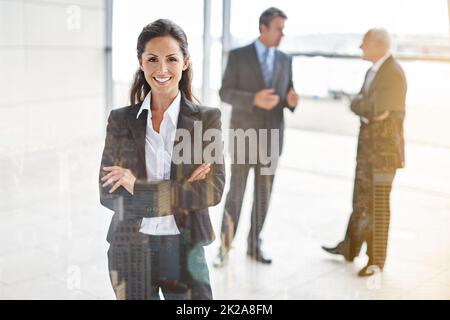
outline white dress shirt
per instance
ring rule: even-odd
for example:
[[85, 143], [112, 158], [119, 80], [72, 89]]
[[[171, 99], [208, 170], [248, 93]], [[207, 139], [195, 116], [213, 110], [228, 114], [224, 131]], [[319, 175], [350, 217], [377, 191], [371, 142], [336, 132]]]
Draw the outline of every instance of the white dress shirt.
[[[172, 152], [175, 138], [180, 107], [180, 100], [181, 98], [180, 91], [168, 109], [164, 112], [163, 119], [161, 123], [159, 133], [153, 129], [151, 107], [151, 92], [149, 92], [145, 98], [137, 115], [137, 119], [143, 110], [148, 110], [148, 115], [146, 128], [145, 147], [145, 156], [147, 177], [148, 181], [154, 181], [169, 180], [170, 178]], [[168, 215], [161, 217], [143, 218], [139, 232], [150, 235], [175, 235], [180, 233], [177, 226], [173, 215]]]

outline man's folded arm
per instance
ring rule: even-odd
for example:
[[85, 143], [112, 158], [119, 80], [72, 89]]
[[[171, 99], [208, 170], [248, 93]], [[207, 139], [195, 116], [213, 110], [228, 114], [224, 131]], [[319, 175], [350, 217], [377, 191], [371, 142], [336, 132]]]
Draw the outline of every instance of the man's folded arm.
[[360, 94], [354, 98], [351, 102], [351, 110], [357, 115], [363, 117], [370, 118], [371, 116], [371, 109], [372, 107], [370, 102], [368, 98], [363, 96], [364, 95]]

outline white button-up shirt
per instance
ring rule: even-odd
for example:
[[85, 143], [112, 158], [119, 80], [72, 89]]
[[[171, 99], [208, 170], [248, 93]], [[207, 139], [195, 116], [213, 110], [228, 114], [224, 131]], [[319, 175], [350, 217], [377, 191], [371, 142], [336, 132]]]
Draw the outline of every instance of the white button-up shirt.
[[[159, 133], [153, 129], [151, 107], [151, 92], [149, 92], [145, 98], [137, 115], [137, 119], [143, 110], [148, 110], [148, 115], [146, 128], [145, 147], [145, 156], [147, 177], [148, 181], [154, 181], [169, 180], [170, 178], [172, 151], [175, 138], [180, 107], [180, 102], [181, 96], [179, 91], [175, 99], [164, 113], [160, 128]], [[141, 233], [152, 235], [175, 235], [180, 233], [177, 226], [173, 215], [167, 215], [162, 217], [143, 218], [140, 229]]]

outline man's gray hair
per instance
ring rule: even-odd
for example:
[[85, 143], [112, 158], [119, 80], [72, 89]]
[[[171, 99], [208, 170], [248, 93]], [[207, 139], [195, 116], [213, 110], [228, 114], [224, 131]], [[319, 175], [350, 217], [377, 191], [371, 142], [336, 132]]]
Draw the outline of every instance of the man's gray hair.
[[386, 49], [390, 49], [391, 45], [391, 38], [387, 30], [383, 28], [371, 28], [367, 33], [369, 36], [371, 40], [380, 42]]

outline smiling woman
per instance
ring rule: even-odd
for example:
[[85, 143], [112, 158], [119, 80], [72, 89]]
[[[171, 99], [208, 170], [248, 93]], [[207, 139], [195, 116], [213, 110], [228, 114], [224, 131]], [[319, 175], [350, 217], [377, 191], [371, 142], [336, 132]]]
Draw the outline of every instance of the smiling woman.
[[[169, 29], [168, 20], [161, 19], [145, 27], [138, 39], [137, 48], [137, 56], [140, 67], [135, 74], [130, 94], [130, 100], [132, 105], [143, 100], [152, 87], [155, 92], [170, 93], [175, 94], [179, 88], [184, 92], [188, 100], [193, 101], [192, 88], [192, 71], [190, 64], [187, 39], [185, 34], [180, 27]], [[171, 83], [164, 87], [166, 78], [171, 78]], [[158, 77], [160, 81], [155, 80]], [[150, 86], [154, 83], [154, 87]]]
[[[108, 121], [107, 132], [100, 173], [100, 201], [106, 207], [114, 211], [107, 239], [110, 244], [108, 255], [110, 277], [117, 299], [159, 299], [160, 289], [165, 299], [212, 299], [208, 268], [205, 259], [203, 247], [215, 239], [207, 208], [220, 202], [225, 181], [222, 150], [218, 148], [215, 158], [221, 161], [208, 163], [202, 158], [202, 164], [196, 165], [194, 161], [198, 156], [193, 152], [181, 162], [173, 162], [172, 153], [180, 142], [178, 131], [192, 132], [195, 124], [200, 123], [203, 131], [214, 129], [221, 132], [220, 110], [195, 104], [191, 89], [192, 72], [190, 66], [187, 39], [182, 29], [171, 21], [160, 19], [146, 26], [138, 37], [137, 54], [139, 64], [130, 93], [131, 106], [111, 111]], [[207, 145], [203, 143], [200, 149], [201, 157]], [[190, 134], [191, 146], [195, 136]]]

